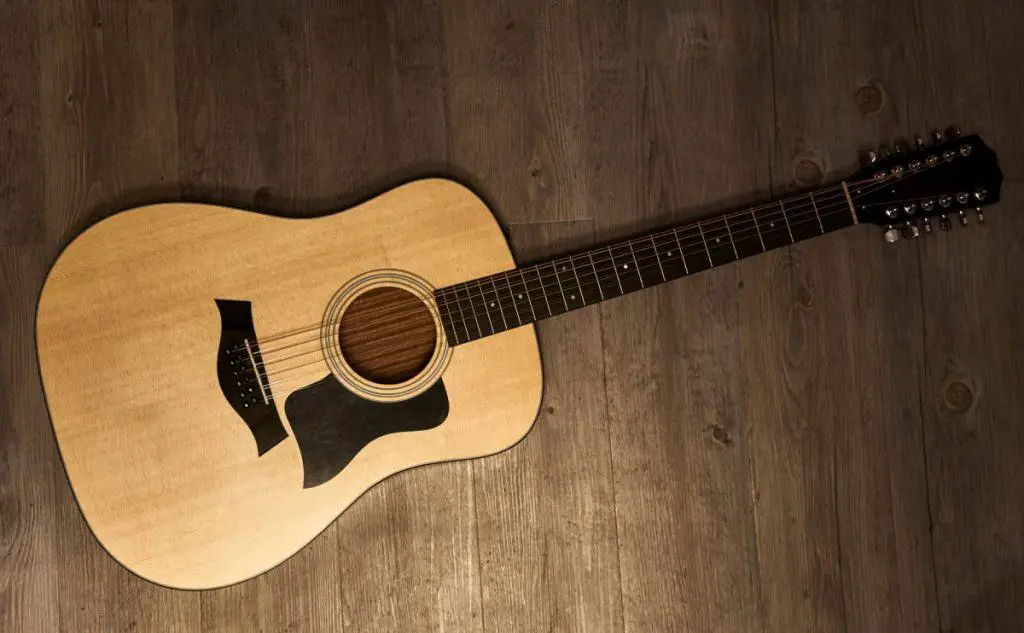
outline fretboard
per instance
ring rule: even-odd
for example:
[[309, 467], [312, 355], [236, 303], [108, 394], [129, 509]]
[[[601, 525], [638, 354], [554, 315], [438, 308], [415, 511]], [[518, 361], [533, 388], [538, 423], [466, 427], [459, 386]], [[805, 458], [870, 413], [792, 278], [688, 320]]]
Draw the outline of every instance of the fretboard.
[[819, 190], [744, 209], [734, 210], [687, 224], [657, 230], [652, 233], [435, 290], [435, 299], [449, 345], [456, 346], [677, 279], [851, 226], [857, 222], [843, 182]]

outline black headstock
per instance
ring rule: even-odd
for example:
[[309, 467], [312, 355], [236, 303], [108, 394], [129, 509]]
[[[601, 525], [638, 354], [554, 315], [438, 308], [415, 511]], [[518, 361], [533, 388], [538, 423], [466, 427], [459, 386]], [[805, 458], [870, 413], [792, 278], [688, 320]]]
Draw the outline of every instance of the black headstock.
[[893, 243], [901, 237], [915, 237], [933, 232], [933, 225], [948, 231], [954, 218], [964, 225], [968, 224], [969, 214], [976, 214], [979, 222], [984, 222], [984, 207], [998, 202], [1003, 178], [995, 153], [976, 135], [961, 137], [957, 128], [950, 128], [945, 135], [934, 131], [930, 145], [918, 136], [912, 149], [898, 142], [891, 153], [883, 148], [876, 152], [867, 152], [864, 157], [864, 167], [848, 182], [851, 199], [859, 222], [876, 224], [886, 228], [885, 239]]

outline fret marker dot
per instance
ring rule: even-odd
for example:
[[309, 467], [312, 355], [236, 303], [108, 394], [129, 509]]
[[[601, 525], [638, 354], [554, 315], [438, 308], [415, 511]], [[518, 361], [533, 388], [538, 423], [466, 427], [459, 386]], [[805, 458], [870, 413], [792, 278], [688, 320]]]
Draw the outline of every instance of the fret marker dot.
[[623, 269], [628, 269], [628, 264], [624, 264], [623, 267]]
[[518, 295], [517, 296], [518, 299], [522, 299], [524, 295], [520, 294]]
[[568, 269], [564, 266], [562, 266], [562, 271], [564, 272]]
[[490, 307], [495, 307], [495, 303], [493, 302], [491, 302], [490, 305]]
[[721, 242], [721, 238], [719, 237], [720, 238], [716, 238], [715, 241], [716, 243], [720, 243]]
[[667, 256], [672, 256], [673, 252], [672, 251], [668, 251], [667, 254]]
[[774, 228], [775, 223], [774, 222], [770, 222], [769, 225], [772, 228]]
[[570, 299], [572, 300], [576, 300], [576, 296], [574, 295], [570, 295]]

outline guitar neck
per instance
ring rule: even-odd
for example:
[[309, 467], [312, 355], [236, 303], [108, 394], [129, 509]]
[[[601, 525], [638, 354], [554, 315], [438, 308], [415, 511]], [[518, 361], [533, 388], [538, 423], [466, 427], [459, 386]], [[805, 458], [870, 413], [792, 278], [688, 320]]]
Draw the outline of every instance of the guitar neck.
[[845, 182], [839, 182], [814, 191], [746, 208], [724, 212], [690, 223], [663, 228], [647, 234], [439, 289], [434, 294], [448, 342], [455, 346], [694, 274], [857, 224], [856, 214]]

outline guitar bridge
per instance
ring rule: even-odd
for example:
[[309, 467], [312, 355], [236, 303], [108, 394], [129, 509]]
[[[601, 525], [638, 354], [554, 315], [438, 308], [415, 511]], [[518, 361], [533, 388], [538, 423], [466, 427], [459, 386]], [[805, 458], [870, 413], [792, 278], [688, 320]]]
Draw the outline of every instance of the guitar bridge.
[[222, 331], [217, 357], [217, 368], [218, 380], [224, 397], [249, 428], [256, 442], [258, 455], [262, 455], [286, 438], [287, 433], [280, 419], [254, 330], [251, 313], [251, 302], [216, 299], [216, 303], [221, 315]]

